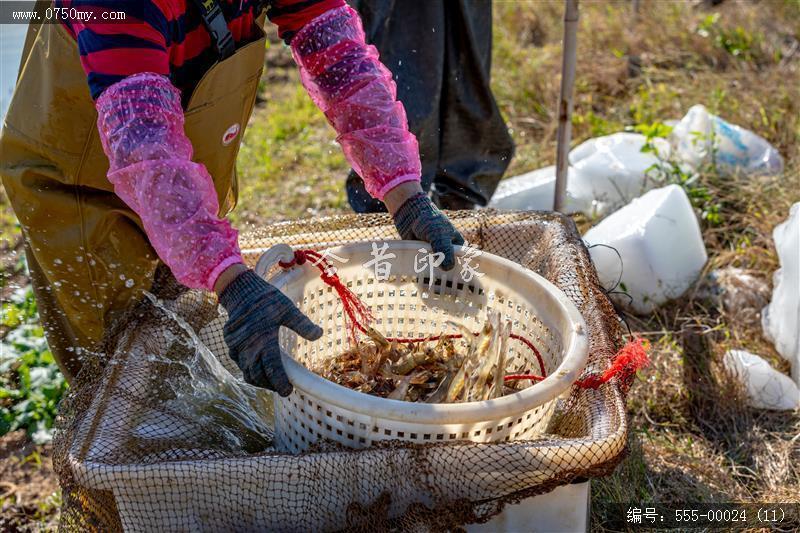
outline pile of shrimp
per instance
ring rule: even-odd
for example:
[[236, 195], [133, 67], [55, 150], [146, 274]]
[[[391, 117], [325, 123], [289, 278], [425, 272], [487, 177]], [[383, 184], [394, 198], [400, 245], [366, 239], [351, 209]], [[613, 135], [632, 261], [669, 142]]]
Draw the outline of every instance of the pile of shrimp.
[[511, 322], [503, 323], [499, 312], [490, 312], [481, 330], [477, 335], [462, 325], [452, 322], [447, 323], [460, 333], [460, 339], [453, 339], [454, 335], [439, 335], [414, 342], [389, 340], [374, 328], [366, 328], [368, 340], [359, 342], [357, 346], [324, 361], [311, 370], [324, 378], [357, 391], [389, 399], [430, 403], [453, 403], [485, 400], [516, 392], [525, 384], [518, 382], [504, 383], [508, 342], [511, 331]]

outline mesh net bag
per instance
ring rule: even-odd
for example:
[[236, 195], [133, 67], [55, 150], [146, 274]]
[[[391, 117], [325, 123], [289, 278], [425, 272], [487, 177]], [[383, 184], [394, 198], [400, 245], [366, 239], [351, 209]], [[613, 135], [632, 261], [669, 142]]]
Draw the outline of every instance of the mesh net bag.
[[[614, 468], [624, 453], [627, 429], [624, 402], [628, 384], [615, 379], [595, 389], [574, 387], [559, 400], [545, 433], [540, 438], [489, 444], [454, 442], [415, 444], [388, 441], [364, 450], [349, 450], [330, 443], [317, 443], [309, 452], [298, 455], [279, 453], [272, 446], [273, 403], [270, 394], [238, 381], [239, 371], [228, 357], [221, 333], [225, 318], [213, 295], [179, 286], [165, 269], [159, 270], [152, 295], [148, 293], [107, 336], [103, 353], [89, 354], [82, 371], [62, 405], [53, 459], [63, 491], [62, 528], [66, 530], [319, 530], [445, 530], [490, 519], [507, 505], [578, 479], [604, 475]], [[584, 374], [603, 372], [622, 345], [621, 323], [599, 284], [589, 256], [571, 219], [555, 214], [482, 211], [448, 213], [470, 244], [518, 263], [545, 277], [566, 293], [584, 317], [589, 336], [589, 358]], [[388, 215], [346, 215], [327, 218], [283, 223], [263, 228], [240, 238], [244, 256], [251, 265], [272, 245], [283, 242], [295, 248], [320, 249], [354, 242], [397, 238]]]

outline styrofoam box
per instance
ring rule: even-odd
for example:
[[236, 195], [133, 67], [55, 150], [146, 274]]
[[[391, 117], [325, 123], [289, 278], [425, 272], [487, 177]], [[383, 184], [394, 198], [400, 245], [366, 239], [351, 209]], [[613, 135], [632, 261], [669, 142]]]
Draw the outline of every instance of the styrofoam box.
[[648, 192], [614, 213], [587, 232], [584, 237], [602, 285], [609, 290], [620, 280], [618, 290], [627, 293], [631, 298], [617, 298], [619, 302], [629, 306], [635, 313], [646, 314], [670, 299], [680, 297], [696, 280], [707, 260], [707, 255], [697, 219], [686, 194], [679, 185], [671, 185]]
[[621, 132], [610, 135], [589, 139], [576, 147], [569, 153], [569, 161], [574, 170], [574, 174], [568, 182], [567, 189], [575, 202], [588, 217], [607, 215], [643, 193], [662, 183], [652, 178], [651, 169], [660, 163], [659, 157], [667, 159], [670, 153], [669, 143], [664, 139], [656, 138], [651, 141], [658, 154], [641, 151], [647, 140], [645, 136], [637, 133]]
[[[554, 206], [556, 167], [553, 165], [502, 180], [487, 207], [514, 210], [553, 210]], [[565, 212], [570, 214], [589, 209], [590, 203], [582, 203], [573, 198], [568, 189]], [[568, 184], [578, 179], [575, 169], [569, 168], [567, 174], [567, 180]]]

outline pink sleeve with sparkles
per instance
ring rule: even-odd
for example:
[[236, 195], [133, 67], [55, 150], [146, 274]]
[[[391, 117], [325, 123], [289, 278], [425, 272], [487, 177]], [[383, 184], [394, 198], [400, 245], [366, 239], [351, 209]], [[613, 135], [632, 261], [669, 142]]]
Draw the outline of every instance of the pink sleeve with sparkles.
[[218, 200], [211, 177], [203, 165], [191, 161], [192, 147], [183, 130], [184, 121], [180, 92], [162, 75], [144, 73], [131, 76], [111, 86], [97, 99], [98, 127], [102, 144], [110, 163], [108, 178], [117, 194], [142, 220], [145, 231], [157, 254], [172, 271], [178, 281], [192, 288], [212, 289], [218, 275], [230, 265], [242, 262], [237, 240], [237, 231], [225, 220], [218, 217]]
[[403, 182], [420, 180], [421, 169], [417, 139], [408, 129], [405, 110], [396, 97], [396, 87], [391, 74], [380, 61], [375, 47], [367, 44], [358, 14], [347, 5], [324, 13], [305, 25], [292, 39], [291, 46], [294, 58], [300, 68], [301, 79], [312, 98], [339, 134], [337, 139], [352, 167], [364, 180], [367, 191], [376, 198], [383, 199], [386, 192]]

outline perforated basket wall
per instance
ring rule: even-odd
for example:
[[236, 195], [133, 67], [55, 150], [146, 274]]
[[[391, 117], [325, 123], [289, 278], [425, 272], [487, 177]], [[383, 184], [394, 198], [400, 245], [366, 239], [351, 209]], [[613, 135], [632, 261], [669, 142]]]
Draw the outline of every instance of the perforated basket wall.
[[[383, 440], [401, 440], [421, 444], [446, 441], [496, 442], [533, 438], [543, 432], [553, 412], [558, 395], [569, 388], [582, 372], [588, 349], [584, 321], [572, 302], [557, 288], [542, 277], [495, 255], [456, 248], [456, 262], [460, 266], [449, 271], [419, 267], [419, 257], [429, 253], [428, 246], [418, 242], [387, 241], [382, 243], [371, 241], [330, 249], [338, 278], [370, 308], [375, 321], [371, 324], [388, 337], [420, 339], [456, 330], [447, 322], [453, 320], [474, 332], [480, 331], [490, 311], [511, 324], [512, 330], [534, 343], [536, 354], [520, 341], [511, 339], [506, 354], [509, 374], [536, 373], [548, 378], [532, 387], [530, 382], [521, 382], [524, 391], [493, 401], [430, 405], [372, 397], [327, 382], [310, 371], [351, 346], [342, 305], [337, 292], [320, 278], [320, 270], [309, 262], [279, 271], [270, 279], [324, 331], [318, 341], [307, 341], [285, 328], [281, 333], [281, 346], [299, 365], [286, 364], [296, 390], [287, 398], [275, 397], [275, 448], [293, 452], [305, 451], [322, 438], [353, 448], [364, 448]], [[381, 280], [368, 265], [380, 248], [392, 256]], [[462, 338], [454, 341], [462, 352], [467, 344]], [[473, 271], [460, 268], [466, 256]]]
[[[158, 298], [144, 298], [109, 335], [103, 354], [90, 354], [61, 411], [54, 460], [63, 491], [62, 527], [67, 530], [225, 530], [310, 530], [445, 529], [490, 518], [509, 502], [546, 491], [577, 478], [604, 475], [619, 461], [626, 441], [624, 394], [628, 384], [612, 381], [596, 390], [574, 389], [558, 401], [544, 434], [536, 439], [496, 443], [434, 442], [417, 445], [390, 441], [358, 452], [323, 444], [302, 455], [282, 454], [272, 447], [272, 397], [237, 381], [221, 367], [237, 371], [225, 354], [221, 331], [224, 318], [211, 295], [179, 287], [163, 269], [153, 291]], [[583, 315], [589, 336], [589, 359], [584, 373], [602, 371], [622, 344], [620, 322], [598, 283], [587, 252], [571, 220], [554, 214], [485, 212], [453, 212], [450, 216], [469, 242], [535, 271], [564, 291]], [[320, 249], [353, 242], [397, 237], [388, 217], [351, 215], [272, 225], [241, 238], [246, 258], [253, 265], [261, 253], [274, 244], [284, 242], [296, 247]]]

